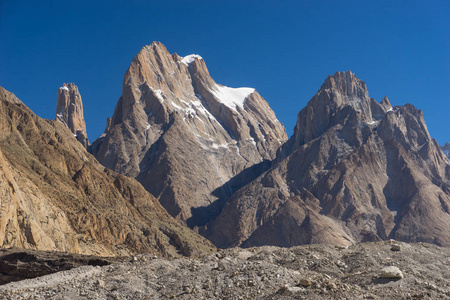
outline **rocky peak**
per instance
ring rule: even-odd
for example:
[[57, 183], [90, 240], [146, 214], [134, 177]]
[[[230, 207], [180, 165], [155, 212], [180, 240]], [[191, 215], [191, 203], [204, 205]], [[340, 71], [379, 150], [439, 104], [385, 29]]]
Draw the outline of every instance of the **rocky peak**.
[[385, 95], [380, 104], [387, 110], [393, 109], [392, 108], [392, 106], [387, 96]]
[[338, 124], [353, 126], [359, 124], [358, 126], [376, 125], [392, 107], [386, 96], [380, 103], [369, 97], [368, 91], [365, 83], [359, 79], [350, 71], [345, 72], [336, 72], [333, 76], [329, 75], [320, 89], [317, 93], [308, 103], [306, 107], [299, 112], [296, 125], [294, 129], [294, 134], [289, 141], [283, 148], [284, 155], [290, 152], [293, 148], [297, 148], [310, 141], [318, 137], [330, 128]]
[[83, 146], [87, 147], [89, 143], [87, 135], [85, 122], [83, 114], [83, 106], [81, 96], [78, 90], [78, 87], [73, 83], [64, 83], [63, 86], [58, 89], [57, 100], [56, 115], [55, 120], [59, 121], [66, 125], [71, 131], [77, 139]]
[[440, 147], [443, 153], [449, 158], [450, 158], [450, 143], [446, 142], [445, 145], [441, 146]]
[[[277, 149], [287, 138], [283, 125], [278, 120], [266, 101], [252, 88], [234, 88], [223, 86], [215, 82], [210, 75], [204, 59], [199, 54], [193, 54], [182, 57], [175, 53], [171, 55], [164, 45], [156, 41], [150, 45], [143, 47], [133, 60], [124, 77], [122, 95], [119, 100], [106, 134], [99, 139], [92, 148], [93, 154], [106, 166], [116, 171], [138, 179], [151, 193], [155, 195], [171, 214], [194, 226], [202, 224], [217, 214], [226, 198], [243, 183], [232, 179], [245, 170], [261, 164], [267, 166], [267, 161], [274, 159]], [[249, 171], [253, 176], [257, 176], [255, 171]]]
[[360, 99], [364, 99], [364, 98], [368, 97], [368, 91], [366, 86], [364, 82], [357, 78], [355, 74], [350, 71], [344, 72], [336, 72], [333, 76], [329, 75], [325, 81], [321, 88], [322, 91], [331, 89], [338, 92], [343, 95], [352, 97], [356, 97]]
[[294, 134], [284, 146], [271, 168], [250, 183], [238, 190], [228, 201], [222, 212], [208, 227], [206, 236], [221, 248], [232, 246], [250, 247], [269, 244], [286, 247], [306, 243], [340, 243], [344, 244], [393, 238], [405, 241], [418, 241], [434, 243], [440, 245], [450, 245], [450, 213], [450, 164], [435, 141], [429, 135], [422, 111], [409, 104], [392, 108], [386, 96], [380, 103], [369, 97], [364, 83], [348, 72], [329, 76], [323, 86], [299, 114]]

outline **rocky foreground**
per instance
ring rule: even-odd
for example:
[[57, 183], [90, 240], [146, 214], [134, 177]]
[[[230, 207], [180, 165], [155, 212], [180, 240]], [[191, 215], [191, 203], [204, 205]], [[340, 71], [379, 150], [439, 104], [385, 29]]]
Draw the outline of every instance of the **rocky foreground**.
[[198, 259], [184, 258], [169, 260], [149, 255], [133, 256], [128, 262], [114, 263], [104, 266], [84, 266], [32, 279], [7, 284], [0, 287], [0, 298], [5, 299], [165, 299], [169, 298], [186, 299], [394, 299], [450, 299], [450, 249], [424, 243], [410, 244], [392, 241], [358, 244], [347, 247], [326, 245], [311, 245], [288, 248], [262, 247], [245, 249], [235, 248], [208, 255]]

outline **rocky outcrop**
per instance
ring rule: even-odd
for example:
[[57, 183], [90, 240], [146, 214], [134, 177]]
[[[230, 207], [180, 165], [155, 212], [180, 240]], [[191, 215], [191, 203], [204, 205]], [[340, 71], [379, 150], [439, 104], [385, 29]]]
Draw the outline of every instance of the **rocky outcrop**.
[[101, 266], [108, 265], [112, 263], [117, 263], [124, 260], [116, 257], [101, 257], [68, 253], [49, 251], [42, 251], [16, 248], [0, 249], [0, 269], [2, 270], [0, 274], [0, 286], [10, 282], [19, 281], [39, 277], [57, 272], [68, 270], [86, 265], [93, 266]]
[[1, 248], [14, 247], [29, 249], [60, 251], [108, 256], [136, 253], [157, 253], [170, 258], [183, 254], [194, 255], [213, 249], [212, 245], [189, 229], [178, 224], [161, 206], [158, 201], [135, 180], [116, 173], [100, 165], [73, 136], [68, 128], [58, 121], [43, 120], [37, 116], [10, 92], [0, 88], [0, 197], [1, 201], [0, 222], [0, 244]]
[[57, 96], [57, 102], [56, 115], [55, 120], [60, 121], [69, 128], [72, 133], [81, 144], [86, 148], [89, 144], [83, 112], [83, 106], [81, 96], [78, 90], [78, 87], [73, 83], [64, 83], [62, 87], [59, 88]]
[[437, 142], [430, 137], [421, 111], [410, 104], [392, 108], [386, 96], [380, 103], [369, 97], [366, 85], [351, 72], [339, 72], [328, 77], [318, 92], [299, 113], [293, 135], [282, 148], [273, 167], [233, 195], [218, 218], [209, 224], [204, 234], [220, 247], [237, 246], [276, 245], [285, 247], [309, 243], [330, 243], [346, 245], [362, 241], [373, 241], [391, 238], [406, 241], [421, 241], [450, 246], [450, 166], [448, 160], [439, 149]]
[[120, 173], [136, 178], [155, 196], [171, 215], [187, 223], [190, 227], [201, 226], [219, 214], [226, 199], [236, 190], [254, 178], [269, 166], [279, 147], [287, 138], [283, 125], [279, 122], [265, 100], [252, 88], [229, 88], [216, 83], [210, 76], [204, 60], [198, 54], [181, 57], [176, 54], [171, 55], [161, 43], [156, 42], [143, 48], [135, 57], [125, 75], [123, 82], [123, 93], [117, 104], [114, 114], [104, 134], [91, 146], [92, 153], [103, 165]]

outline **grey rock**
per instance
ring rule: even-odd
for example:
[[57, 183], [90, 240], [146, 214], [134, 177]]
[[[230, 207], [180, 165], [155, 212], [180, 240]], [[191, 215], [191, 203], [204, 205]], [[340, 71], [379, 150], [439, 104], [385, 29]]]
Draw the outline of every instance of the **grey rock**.
[[[420, 272], [408, 272], [408, 276], [399, 281], [394, 278], [380, 278], [380, 258], [393, 255], [385, 242], [354, 244], [347, 249], [340, 250], [331, 245], [312, 245], [287, 248], [267, 247], [244, 249], [228, 249], [222, 252], [227, 258], [227, 269], [219, 272], [211, 267], [208, 262], [214, 261], [215, 253], [198, 259], [182, 258], [168, 260], [159, 258], [135, 264], [129, 262], [130, 258], [124, 258], [122, 262], [100, 268], [87, 266], [55, 273], [37, 278], [0, 286], [0, 298], [8, 299], [9, 295], [36, 297], [47, 299], [79, 299], [81, 294], [98, 299], [108, 299], [114, 297], [118, 299], [162, 299], [166, 298], [185, 299], [286, 299], [290, 298], [311, 299], [409, 299], [413, 298], [446, 299], [450, 297], [450, 287], [445, 279], [450, 277], [450, 269], [441, 265], [450, 254], [450, 249], [427, 244], [402, 244], [402, 257], [396, 263], [396, 268], [403, 270], [420, 270]], [[338, 260], [346, 262], [349, 266], [349, 272], [342, 272], [335, 267]], [[308, 278], [312, 284], [305, 288], [299, 283], [302, 278]], [[323, 262], [315, 266], [309, 265], [308, 261]], [[96, 284], [100, 278], [105, 285]], [[260, 281], [261, 276], [267, 276], [265, 281]], [[400, 273], [396, 270], [391, 272], [396, 276]], [[197, 268], [188, 268], [195, 263]], [[269, 256], [278, 258], [270, 261]], [[238, 276], [232, 276], [238, 269]], [[260, 259], [253, 259], [256, 255]]]
[[387, 266], [389, 267], [384, 267], [381, 271], [381, 278], [392, 279], [400, 279], [404, 278], [404, 276], [402, 272], [398, 267], [394, 266]]
[[400, 251], [401, 249], [400, 245], [396, 244], [392, 244], [394, 245], [391, 245], [391, 250], [394, 251]]
[[403, 241], [424, 241], [450, 247], [450, 170], [448, 160], [439, 149], [437, 142], [431, 138], [426, 126], [422, 111], [409, 104], [399, 107], [391, 107], [386, 96], [380, 103], [369, 97], [366, 84], [349, 71], [340, 72], [328, 77], [318, 92], [299, 113], [293, 136], [282, 146], [272, 167], [231, 196], [220, 215], [209, 224], [205, 236], [221, 248], [233, 246], [249, 247], [267, 245], [275, 245], [285, 247], [313, 243], [328, 243], [345, 246], [360, 242], [385, 240], [391, 238]]

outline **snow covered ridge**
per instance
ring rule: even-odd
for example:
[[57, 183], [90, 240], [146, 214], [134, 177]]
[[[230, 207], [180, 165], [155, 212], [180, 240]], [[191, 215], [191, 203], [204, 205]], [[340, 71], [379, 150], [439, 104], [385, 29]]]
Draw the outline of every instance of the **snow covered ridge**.
[[199, 55], [195, 54], [191, 54], [191, 55], [186, 56], [182, 58], [181, 62], [185, 64], [186, 66], [195, 61], [196, 58], [200, 60], [204, 59]]
[[243, 107], [245, 99], [252, 93], [256, 90], [255, 89], [246, 87], [240, 88], [232, 88], [220, 85], [215, 85], [211, 91], [216, 98], [222, 103], [227, 106], [235, 110], [237, 109], [237, 106]]

